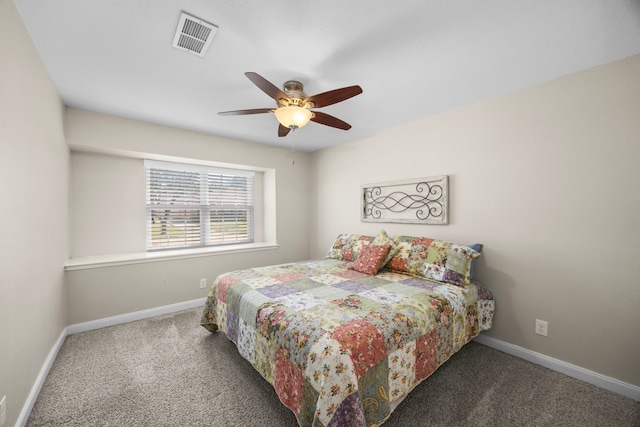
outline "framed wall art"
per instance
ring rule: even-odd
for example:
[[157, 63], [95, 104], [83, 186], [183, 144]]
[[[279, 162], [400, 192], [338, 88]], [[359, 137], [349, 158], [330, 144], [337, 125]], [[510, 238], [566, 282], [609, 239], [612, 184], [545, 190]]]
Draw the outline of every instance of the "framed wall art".
[[448, 224], [448, 175], [443, 175], [428, 178], [363, 185], [361, 193], [361, 221], [366, 222], [406, 223], [423, 224]]

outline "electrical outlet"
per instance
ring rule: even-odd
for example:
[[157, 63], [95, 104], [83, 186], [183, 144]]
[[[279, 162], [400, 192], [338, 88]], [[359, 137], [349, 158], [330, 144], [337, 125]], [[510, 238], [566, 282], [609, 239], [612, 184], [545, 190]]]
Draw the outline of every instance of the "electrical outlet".
[[3, 396], [1, 400], [0, 401], [0, 427], [3, 426], [6, 420], [6, 396]]
[[201, 278], [200, 281], [200, 288], [206, 288], [207, 284], [207, 279], [205, 278]]
[[548, 322], [542, 320], [536, 319], [535, 328], [535, 333], [544, 336], [548, 336]]

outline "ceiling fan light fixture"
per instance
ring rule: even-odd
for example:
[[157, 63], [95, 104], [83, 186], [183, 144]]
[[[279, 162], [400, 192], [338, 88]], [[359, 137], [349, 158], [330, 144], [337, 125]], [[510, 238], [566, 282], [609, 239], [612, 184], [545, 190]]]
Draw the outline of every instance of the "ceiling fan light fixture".
[[309, 110], [305, 108], [297, 106], [286, 106], [275, 109], [274, 113], [280, 124], [285, 127], [291, 129], [301, 128], [307, 124], [313, 116], [313, 113]]
[[314, 95], [310, 97], [304, 93], [302, 83], [292, 80], [284, 83], [284, 92], [263, 77], [254, 72], [245, 72], [246, 77], [268, 96], [276, 101], [277, 108], [264, 108], [239, 110], [219, 112], [218, 115], [241, 115], [267, 113], [274, 113], [279, 123], [278, 128], [278, 137], [285, 137], [293, 130], [303, 127], [312, 120], [316, 123], [338, 129], [349, 130], [352, 126], [337, 118], [325, 113], [317, 111], [311, 111], [311, 108], [319, 108], [335, 104], [353, 97], [362, 93], [362, 88], [357, 85], [336, 89]]

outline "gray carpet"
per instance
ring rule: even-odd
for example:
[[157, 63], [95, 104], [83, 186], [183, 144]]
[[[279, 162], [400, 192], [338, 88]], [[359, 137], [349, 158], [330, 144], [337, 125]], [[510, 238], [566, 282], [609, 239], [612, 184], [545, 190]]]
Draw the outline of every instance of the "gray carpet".
[[[297, 426], [294, 415], [280, 403], [271, 386], [240, 356], [235, 347], [222, 333], [211, 334], [199, 325], [200, 309], [195, 309], [68, 336], [53, 365], [27, 422], [28, 426]], [[640, 403], [473, 342], [466, 346], [410, 394], [389, 418], [384, 427], [403, 426], [640, 426]]]

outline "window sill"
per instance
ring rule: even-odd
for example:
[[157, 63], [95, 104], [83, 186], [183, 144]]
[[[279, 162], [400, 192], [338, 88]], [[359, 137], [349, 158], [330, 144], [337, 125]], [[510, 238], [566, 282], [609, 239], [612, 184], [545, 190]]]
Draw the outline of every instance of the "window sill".
[[184, 259], [209, 256], [276, 249], [280, 246], [276, 243], [255, 243], [249, 244], [218, 247], [199, 248], [195, 249], [172, 250], [152, 252], [119, 254], [73, 258], [68, 260], [64, 265], [65, 271], [69, 271], [126, 265]]

